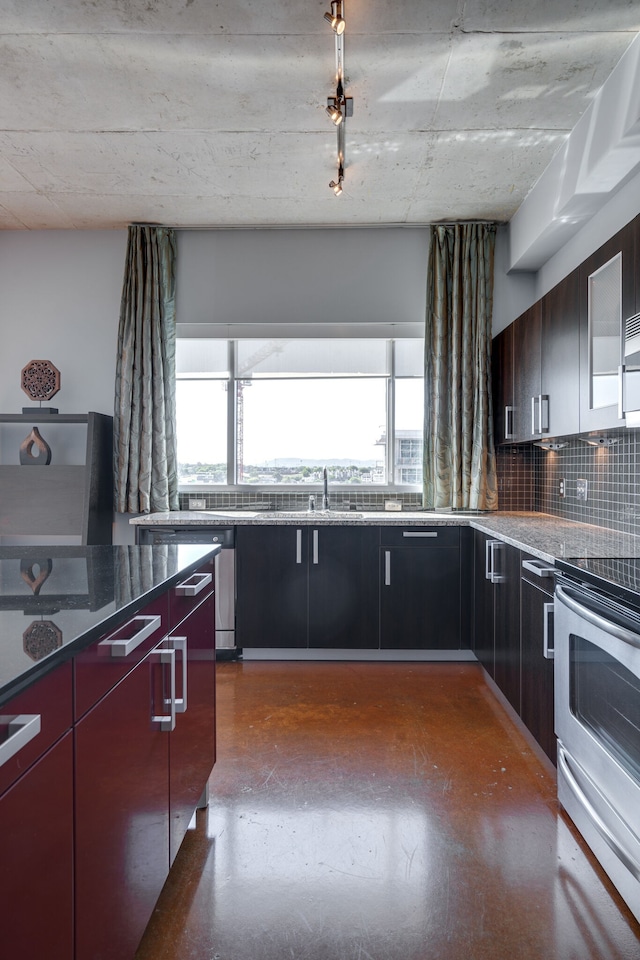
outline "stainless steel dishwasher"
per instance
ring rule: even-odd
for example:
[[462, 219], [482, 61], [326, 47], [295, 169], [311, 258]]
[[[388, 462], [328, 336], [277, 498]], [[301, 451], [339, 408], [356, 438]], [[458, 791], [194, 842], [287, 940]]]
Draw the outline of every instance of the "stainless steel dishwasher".
[[216, 655], [217, 659], [235, 659], [239, 654], [235, 641], [235, 530], [234, 526], [222, 527], [184, 527], [152, 526], [148, 527], [140, 525], [138, 529], [138, 543], [145, 544], [213, 543], [222, 545], [222, 551], [216, 556], [215, 567], [215, 579]]

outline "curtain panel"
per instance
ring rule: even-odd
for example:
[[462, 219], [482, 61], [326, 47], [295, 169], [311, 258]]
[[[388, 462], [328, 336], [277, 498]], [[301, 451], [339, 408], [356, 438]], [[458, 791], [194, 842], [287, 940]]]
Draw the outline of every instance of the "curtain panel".
[[424, 428], [423, 503], [425, 508], [495, 510], [498, 504], [491, 393], [491, 334], [493, 295], [493, 269], [496, 225], [487, 223], [462, 223], [451, 225], [435, 225], [431, 227], [427, 280], [427, 305], [425, 331], [425, 407]]
[[123, 513], [145, 513], [178, 509], [175, 394], [175, 233], [169, 228], [133, 225], [129, 227], [118, 335], [114, 415], [115, 511]]

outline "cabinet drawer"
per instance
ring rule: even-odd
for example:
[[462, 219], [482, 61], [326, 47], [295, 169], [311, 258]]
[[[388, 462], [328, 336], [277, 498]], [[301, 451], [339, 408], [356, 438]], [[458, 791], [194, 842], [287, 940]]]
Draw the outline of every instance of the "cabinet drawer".
[[555, 586], [555, 578], [552, 572], [555, 569], [553, 565], [523, 552], [521, 555], [521, 573], [522, 579], [553, 597]]
[[459, 546], [459, 527], [447, 526], [430, 527], [426, 526], [407, 526], [381, 527], [381, 545], [412, 548], [417, 548], [434, 547], [432, 548]]
[[59, 738], [72, 725], [72, 669], [69, 661], [63, 664], [0, 707], [0, 795]]
[[136, 666], [149, 651], [168, 632], [168, 596], [164, 594], [129, 617], [125, 622], [78, 654], [74, 660], [75, 680], [75, 718], [79, 718]]
[[169, 629], [173, 630], [186, 617], [207, 597], [213, 592], [215, 576], [215, 557], [211, 557], [195, 572], [181, 579], [169, 592]]

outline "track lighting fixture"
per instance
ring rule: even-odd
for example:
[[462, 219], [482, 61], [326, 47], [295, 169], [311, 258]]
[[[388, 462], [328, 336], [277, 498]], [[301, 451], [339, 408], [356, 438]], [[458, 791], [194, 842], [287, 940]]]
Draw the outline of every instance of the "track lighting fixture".
[[333, 189], [335, 196], [340, 196], [343, 191], [343, 185], [344, 175], [343, 168], [339, 167], [338, 177], [336, 181], [330, 181], [329, 186]]
[[346, 25], [346, 23], [342, 15], [343, 11], [343, 5], [342, 0], [334, 0], [331, 4], [331, 12], [325, 12], [324, 19], [331, 24], [331, 26], [337, 36], [341, 36], [344, 32]]
[[336, 180], [332, 180], [329, 185], [334, 190], [335, 196], [339, 196], [343, 193], [344, 170], [345, 136], [345, 119], [353, 115], [353, 99], [344, 95], [344, 43], [343, 36], [345, 28], [344, 11], [344, 0], [331, 0], [331, 13], [324, 13], [324, 19], [331, 23], [335, 36], [336, 76], [336, 90], [335, 95], [327, 98], [326, 113], [337, 128], [337, 149], [338, 175]]

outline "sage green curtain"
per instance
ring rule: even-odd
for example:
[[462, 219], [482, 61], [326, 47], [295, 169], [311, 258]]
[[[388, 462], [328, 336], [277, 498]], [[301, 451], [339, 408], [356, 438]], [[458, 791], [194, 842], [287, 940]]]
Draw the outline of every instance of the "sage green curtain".
[[178, 496], [175, 412], [175, 232], [163, 227], [134, 225], [129, 227], [118, 336], [114, 420], [115, 508], [117, 512], [145, 513], [178, 509]]
[[495, 223], [461, 223], [450, 225], [433, 225], [431, 229], [427, 281], [427, 303], [425, 333], [425, 389], [423, 503], [426, 508], [497, 510], [498, 502], [491, 397], [491, 338]]

